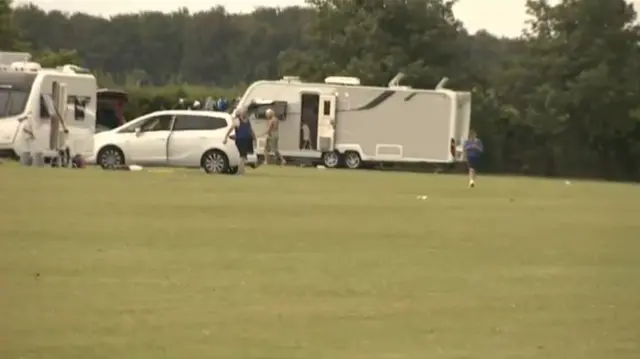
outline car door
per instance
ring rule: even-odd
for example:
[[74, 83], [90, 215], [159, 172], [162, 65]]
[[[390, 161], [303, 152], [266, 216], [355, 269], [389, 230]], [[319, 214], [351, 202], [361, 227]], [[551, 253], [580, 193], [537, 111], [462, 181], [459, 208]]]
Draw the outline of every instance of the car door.
[[167, 148], [170, 131], [175, 117], [171, 115], [161, 114], [163, 115], [154, 116], [150, 118], [141, 125], [138, 130], [134, 130], [134, 133], [127, 145], [127, 155], [132, 163], [148, 165], [165, 165], [167, 162]]
[[198, 115], [195, 111], [193, 115], [181, 115], [177, 116], [168, 144], [168, 162], [174, 166], [182, 166], [191, 167], [199, 166], [201, 157], [204, 151], [216, 143], [222, 143], [228, 126], [227, 120], [222, 117]]

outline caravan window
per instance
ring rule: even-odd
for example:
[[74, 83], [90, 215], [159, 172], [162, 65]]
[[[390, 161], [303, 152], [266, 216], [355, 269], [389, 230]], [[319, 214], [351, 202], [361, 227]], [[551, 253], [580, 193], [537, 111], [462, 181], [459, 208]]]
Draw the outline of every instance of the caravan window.
[[40, 108], [41, 118], [44, 119], [51, 119], [51, 118], [56, 112], [56, 110], [52, 96], [48, 94], [44, 94], [40, 96]]
[[51, 118], [51, 114], [48, 109], [47, 106], [45, 98], [41, 95], [40, 98], [40, 102], [39, 109], [40, 115], [39, 115], [41, 119], [47, 119]]
[[21, 90], [0, 88], [0, 117], [14, 116], [22, 114], [24, 112], [27, 102], [29, 93]]
[[253, 103], [249, 105], [248, 110], [248, 114], [254, 116], [254, 118], [266, 120], [266, 111], [269, 109], [273, 109], [276, 115], [281, 121], [286, 118], [287, 106], [287, 102], [283, 101], [272, 101], [274, 102], [262, 103]]
[[74, 116], [76, 121], [83, 121], [85, 118], [85, 112], [86, 106], [89, 102], [91, 98], [70, 95], [67, 99], [67, 104], [73, 106], [74, 112]]
[[35, 73], [0, 72], [0, 118], [3, 117], [19, 115], [25, 112], [28, 99], [34, 81], [36, 77]]
[[0, 91], [0, 115], [4, 115], [7, 111], [7, 109], [9, 105], [9, 99], [10, 95], [8, 91]]
[[323, 115], [326, 116], [330, 116], [331, 114], [331, 101], [324, 101], [323, 104]]

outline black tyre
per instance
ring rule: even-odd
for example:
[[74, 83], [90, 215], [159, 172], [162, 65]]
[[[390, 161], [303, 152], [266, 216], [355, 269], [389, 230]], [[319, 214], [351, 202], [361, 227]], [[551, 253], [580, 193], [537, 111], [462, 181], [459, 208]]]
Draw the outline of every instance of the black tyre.
[[230, 170], [229, 161], [225, 153], [219, 150], [209, 150], [202, 155], [201, 162], [201, 166], [207, 174], [220, 173], [228, 173]]
[[125, 165], [125, 157], [123, 151], [119, 148], [115, 146], [104, 146], [98, 153], [96, 160], [97, 164], [104, 169], [111, 169], [111, 170], [120, 168]]
[[341, 158], [340, 153], [336, 151], [330, 151], [332, 152], [327, 152], [323, 153], [322, 158], [323, 165], [327, 168], [335, 168], [339, 167]]
[[350, 169], [356, 169], [361, 167], [362, 165], [362, 161], [360, 156], [358, 152], [352, 151], [347, 151], [346, 153], [345, 151], [344, 159], [346, 167]]

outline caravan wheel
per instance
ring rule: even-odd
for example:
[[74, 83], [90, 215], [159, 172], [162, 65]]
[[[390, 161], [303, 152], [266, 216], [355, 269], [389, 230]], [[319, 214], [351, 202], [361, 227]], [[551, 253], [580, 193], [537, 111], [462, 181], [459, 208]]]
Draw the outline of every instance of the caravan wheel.
[[345, 164], [347, 168], [352, 169], [356, 169], [360, 167], [362, 163], [360, 155], [357, 152], [353, 151], [347, 151], [345, 154]]
[[326, 168], [337, 168], [340, 162], [340, 155], [337, 151], [333, 151], [331, 152], [327, 152], [323, 153], [322, 158], [323, 163]]

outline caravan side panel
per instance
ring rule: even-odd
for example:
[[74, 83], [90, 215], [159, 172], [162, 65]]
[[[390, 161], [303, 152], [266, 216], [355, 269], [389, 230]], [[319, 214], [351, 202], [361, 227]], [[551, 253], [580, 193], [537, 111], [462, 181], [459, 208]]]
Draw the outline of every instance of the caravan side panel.
[[350, 88], [346, 94], [344, 88], [339, 95], [339, 113], [337, 117], [337, 146], [359, 145], [365, 160], [448, 162], [450, 157], [450, 127], [452, 115], [452, 99], [446, 92], [373, 88]]

